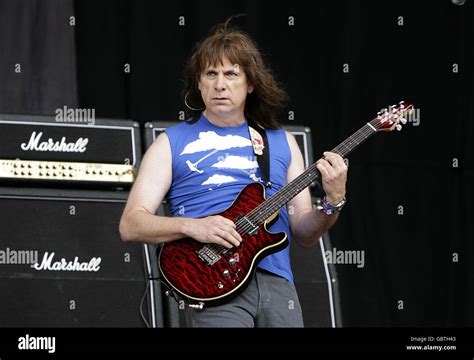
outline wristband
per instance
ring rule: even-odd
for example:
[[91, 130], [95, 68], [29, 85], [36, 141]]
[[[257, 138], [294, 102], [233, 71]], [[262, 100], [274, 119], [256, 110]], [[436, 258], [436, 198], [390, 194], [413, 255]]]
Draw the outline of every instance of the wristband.
[[327, 201], [326, 197], [323, 197], [322, 201], [315, 207], [319, 210], [327, 215], [331, 215], [340, 212], [344, 206], [346, 202], [346, 198], [344, 196], [343, 200], [339, 202], [340, 203], [334, 205]]

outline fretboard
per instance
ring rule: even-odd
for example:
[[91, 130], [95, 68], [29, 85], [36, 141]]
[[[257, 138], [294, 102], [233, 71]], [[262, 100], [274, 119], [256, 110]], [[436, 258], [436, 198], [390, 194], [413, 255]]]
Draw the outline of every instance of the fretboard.
[[[281, 208], [318, 178], [320, 178], [320, 173], [316, 166], [316, 162], [315, 162], [296, 178], [285, 186], [272, 196], [246, 215], [246, 217], [256, 225], [262, 223]], [[351, 153], [355, 148], [377, 132], [377, 130], [372, 124], [368, 123], [361, 128], [333, 149], [331, 151], [344, 157]]]

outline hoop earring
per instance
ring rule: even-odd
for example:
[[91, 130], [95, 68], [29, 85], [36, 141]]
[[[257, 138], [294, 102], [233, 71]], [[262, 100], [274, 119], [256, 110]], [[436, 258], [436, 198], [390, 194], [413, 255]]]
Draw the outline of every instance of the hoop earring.
[[187, 101], [187, 97], [189, 93], [190, 92], [187, 92], [184, 98], [184, 102], [186, 107], [187, 107], [191, 110], [196, 111], [201, 111], [205, 109], [205, 107], [201, 109], [197, 109], [192, 107], [188, 105]]

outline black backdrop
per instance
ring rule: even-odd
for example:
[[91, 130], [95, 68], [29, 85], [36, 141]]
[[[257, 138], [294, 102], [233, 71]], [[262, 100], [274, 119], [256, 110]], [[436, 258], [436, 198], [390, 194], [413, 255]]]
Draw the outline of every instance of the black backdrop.
[[[474, 326], [474, 281], [472, 216], [473, 150], [471, 142], [473, 135], [473, 20], [474, 4], [468, 0], [464, 6], [453, 5], [450, 0], [424, 1], [361, 1], [349, 0], [318, 2], [292, 1], [285, 5], [269, 1], [75, 1], [69, 11], [75, 18], [74, 37], [61, 42], [56, 37], [71, 30], [69, 14], [55, 11], [62, 1], [0, 1], [2, 30], [0, 36], [1, 65], [0, 112], [28, 112], [53, 113], [56, 106], [74, 104], [74, 95], [77, 91], [80, 108], [94, 108], [98, 117], [130, 118], [140, 122], [177, 119], [184, 108], [181, 98], [183, 64], [194, 42], [204, 36], [213, 25], [236, 13], [247, 13], [238, 23], [255, 37], [271, 67], [290, 95], [291, 101], [282, 119], [283, 123], [311, 126], [315, 156], [334, 146], [373, 117], [379, 109], [403, 99], [414, 103], [418, 111], [416, 120], [407, 124], [401, 133], [384, 133], [376, 136], [350, 156], [347, 206], [331, 234], [336, 250], [365, 250], [365, 266], [338, 265], [344, 326]], [[39, 108], [25, 106], [15, 92], [19, 85], [18, 78], [11, 75], [12, 67], [22, 55], [17, 49], [31, 49], [31, 44], [53, 37], [55, 46], [47, 51], [57, 56], [37, 59], [30, 82], [33, 86], [44, 71], [48, 79], [64, 69], [66, 74], [77, 80], [59, 88], [44, 86], [31, 93], [31, 101], [63, 93], [55, 102]], [[70, 61], [70, 41], [75, 41], [74, 67], [65, 67]], [[21, 26], [17, 19], [30, 16], [30, 21], [21, 22], [29, 31], [13, 32]], [[42, 14], [51, 14], [55, 21], [41, 21]], [[130, 65], [130, 72], [125, 72], [126, 63]]]

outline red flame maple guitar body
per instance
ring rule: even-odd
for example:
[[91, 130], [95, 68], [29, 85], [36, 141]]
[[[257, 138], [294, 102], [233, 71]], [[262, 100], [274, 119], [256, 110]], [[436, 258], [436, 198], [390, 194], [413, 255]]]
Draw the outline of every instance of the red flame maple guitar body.
[[194, 303], [204, 303], [208, 306], [218, 304], [241, 293], [251, 279], [253, 273], [258, 263], [264, 256], [282, 249], [288, 244], [286, 232], [272, 233], [266, 230], [267, 221], [264, 226], [255, 227], [250, 225], [242, 216], [252, 211], [265, 200], [265, 189], [260, 183], [251, 183], [243, 189], [230, 207], [219, 215], [236, 222], [238, 231], [242, 237], [241, 245], [228, 250], [214, 244], [204, 244], [189, 237], [166, 243], [161, 250], [159, 257], [159, 266], [166, 282], [170, 285], [182, 296]]

